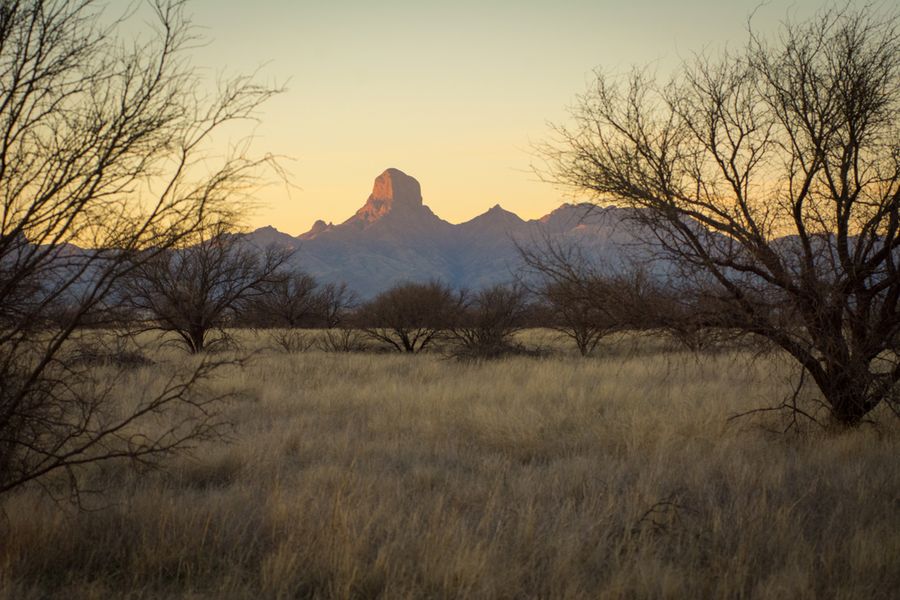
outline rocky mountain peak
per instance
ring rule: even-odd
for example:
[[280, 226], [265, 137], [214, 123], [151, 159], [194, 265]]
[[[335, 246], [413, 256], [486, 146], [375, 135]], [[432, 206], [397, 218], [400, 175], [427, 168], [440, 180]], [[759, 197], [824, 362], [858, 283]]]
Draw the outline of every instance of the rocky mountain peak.
[[496, 204], [485, 213], [485, 215], [490, 215], [496, 218], [514, 218], [519, 221], [522, 221], [516, 214], [503, 208], [500, 204]]
[[296, 246], [296, 239], [289, 235], [278, 230], [272, 226], [265, 226], [255, 230], [249, 234], [248, 238], [260, 247], [275, 246], [285, 248], [292, 248]]
[[311, 239], [324, 232], [329, 230], [334, 227], [332, 223], [327, 223], [320, 219], [316, 220], [311, 229], [305, 233], [299, 235], [298, 238], [303, 239]]
[[511, 225], [520, 225], [525, 223], [522, 219], [515, 214], [502, 208], [499, 204], [495, 204], [492, 208], [461, 225], [462, 227], [470, 229], [474, 227], [501, 227]]
[[379, 219], [390, 212], [414, 210], [420, 208], [423, 203], [420, 184], [417, 180], [394, 168], [389, 168], [375, 179], [372, 192], [364, 206], [357, 211], [355, 218], [370, 223]]

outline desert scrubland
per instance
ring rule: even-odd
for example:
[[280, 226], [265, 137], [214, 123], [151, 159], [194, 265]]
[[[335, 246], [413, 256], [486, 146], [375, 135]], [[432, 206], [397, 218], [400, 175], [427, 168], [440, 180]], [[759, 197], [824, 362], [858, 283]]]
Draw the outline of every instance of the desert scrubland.
[[[892, 598], [900, 587], [900, 439], [895, 419], [884, 407], [858, 429], [834, 432], [803, 424], [800, 432], [781, 433], [783, 418], [768, 413], [729, 421], [733, 414], [780, 401], [791, 393], [792, 373], [784, 357], [731, 347], [697, 356], [656, 337], [628, 335], [605, 341], [592, 358], [577, 357], [549, 332], [530, 331], [525, 341], [548, 349], [542, 354], [475, 363], [452, 360], [441, 354], [286, 352], [273, 348], [267, 335], [240, 334], [248, 362], [223, 368], [203, 393], [234, 393], [221, 409], [232, 426], [225, 440], [200, 444], [189, 456], [174, 456], [160, 469], [136, 471], [123, 464], [92, 465], [84, 486], [104, 492], [82, 495], [80, 510], [33, 487], [6, 498], [0, 530], [0, 598], [507, 598], [833, 598]], [[120, 370], [105, 365], [123, 399], [161, 384], [169, 365], [202, 360], [165, 346], [147, 353], [154, 363]]]

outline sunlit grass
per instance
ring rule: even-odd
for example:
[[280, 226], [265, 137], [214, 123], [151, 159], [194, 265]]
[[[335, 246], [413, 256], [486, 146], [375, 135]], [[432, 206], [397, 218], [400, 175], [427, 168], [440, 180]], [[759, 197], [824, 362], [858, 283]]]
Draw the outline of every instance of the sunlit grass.
[[[239, 391], [226, 410], [236, 427], [230, 444], [209, 444], [157, 471], [136, 475], [122, 466], [92, 475], [109, 492], [91, 501], [100, 511], [66, 511], [31, 490], [8, 499], [0, 555], [0, 596], [8, 598], [105, 598], [129, 593], [130, 597], [403, 597], [890, 598], [900, 587], [900, 443], [895, 422], [880, 414], [882, 425], [845, 433], [771, 434], [760, 419], [728, 421], [729, 415], [778, 400], [790, 392], [790, 366], [776, 355], [752, 360], [746, 352], [729, 351], [700, 358], [668, 348], [659, 339], [621, 339], [608, 343], [595, 359], [556, 354], [544, 358], [518, 357], [479, 364], [458, 363], [438, 355], [287, 353], [262, 350], [244, 367], [230, 367], [207, 392]], [[157, 366], [135, 368], [120, 383], [123, 391], [153, 384]], [[529, 332], [529, 344], [539, 339], [558, 350], [560, 342], [544, 332]], [[187, 360], [173, 349], [164, 349], [155, 358]], [[265, 344], [259, 337], [245, 340], [248, 349]]]

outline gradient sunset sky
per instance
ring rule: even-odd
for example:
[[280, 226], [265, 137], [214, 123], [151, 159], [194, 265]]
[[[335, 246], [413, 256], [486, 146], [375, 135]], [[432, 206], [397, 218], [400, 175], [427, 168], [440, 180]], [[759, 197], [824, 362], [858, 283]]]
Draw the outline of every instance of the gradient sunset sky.
[[247, 222], [251, 228], [269, 224], [293, 235], [307, 231], [315, 219], [342, 222], [364, 203], [375, 177], [388, 167], [397, 167], [421, 181], [425, 203], [444, 219], [456, 223], [470, 219], [498, 203], [526, 219], [541, 216], [572, 197], [538, 180], [530, 170], [533, 159], [531, 145], [548, 137], [547, 122], [565, 122], [566, 108], [591, 80], [595, 67], [611, 73], [627, 72], [633, 65], [651, 65], [663, 76], [694, 52], [739, 49], [746, 41], [747, 18], [755, 10], [754, 29], [775, 34], [779, 22], [788, 17], [804, 20], [824, 4], [813, 0], [771, 0], [760, 7], [760, 0], [605, 1], [569, 0], [546, 1], [368, 2], [361, 1], [193, 0], [187, 9], [209, 43], [195, 51], [195, 63], [215, 74], [243, 73], [259, 69], [260, 80], [286, 84], [288, 90], [265, 106], [254, 143], [255, 150], [290, 156], [285, 164], [297, 188], [274, 184], [259, 192], [260, 209]]

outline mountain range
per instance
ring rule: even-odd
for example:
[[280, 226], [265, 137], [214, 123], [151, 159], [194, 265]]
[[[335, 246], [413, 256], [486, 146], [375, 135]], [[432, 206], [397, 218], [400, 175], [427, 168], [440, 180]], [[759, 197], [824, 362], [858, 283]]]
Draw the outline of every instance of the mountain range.
[[628, 209], [581, 204], [565, 204], [539, 219], [525, 220], [498, 205], [464, 223], [452, 224], [440, 218], [424, 203], [419, 181], [397, 169], [389, 168], [376, 178], [372, 192], [362, 207], [350, 218], [337, 225], [318, 220], [308, 232], [295, 237], [268, 226], [249, 233], [249, 241], [260, 246], [275, 245], [296, 250], [291, 259], [292, 265], [309, 273], [324, 282], [345, 282], [364, 299], [400, 282], [438, 279], [454, 287], [478, 288], [512, 280], [521, 263], [517, 245], [527, 245], [549, 238], [576, 241], [581, 246], [609, 254], [633, 238], [622, 224]]

